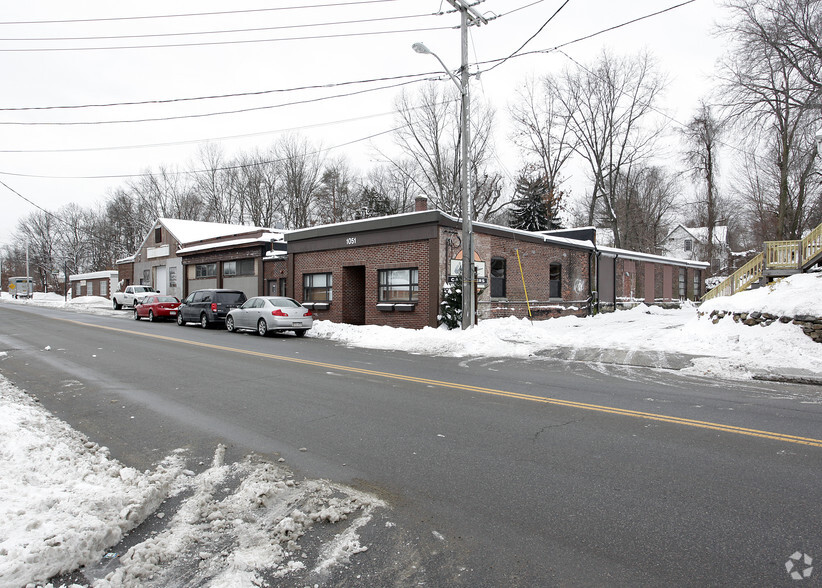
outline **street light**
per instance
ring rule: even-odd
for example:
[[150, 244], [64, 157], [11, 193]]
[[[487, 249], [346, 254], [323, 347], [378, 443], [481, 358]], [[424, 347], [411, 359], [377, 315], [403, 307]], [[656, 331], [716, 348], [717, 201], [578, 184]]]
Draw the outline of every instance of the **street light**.
[[[467, 55], [467, 40], [463, 38], [461, 75], [459, 79], [450, 71], [440, 57], [422, 43], [414, 43], [411, 49], [420, 54], [426, 54], [434, 56], [460, 91], [461, 97], [461, 114], [460, 125], [461, 147], [461, 206], [463, 255], [462, 274], [462, 319], [461, 328], [466, 329], [474, 325], [474, 298], [475, 294], [474, 275], [474, 247], [472, 229], [472, 215], [469, 185], [468, 158], [470, 140], [469, 131], [469, 101]], [[463, 23], [466, 18], [463, 12]]]
[[821, 155], [822, 153], [822, 129], [821, 129], [816, 132], [815, 137], [816, 143], [818, 147], [818, 151]]

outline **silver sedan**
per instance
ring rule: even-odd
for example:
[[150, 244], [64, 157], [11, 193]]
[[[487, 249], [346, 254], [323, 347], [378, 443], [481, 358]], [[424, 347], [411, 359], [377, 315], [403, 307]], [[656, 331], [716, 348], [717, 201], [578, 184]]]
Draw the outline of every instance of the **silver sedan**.
[[298, 337], [302, 337], [313, 326], [313, 317], [312, 312], [293, 299], [285, 297], [265, 296], [251, 297], [240, 307], [230, 311], [226, 317], [226, 327], [229, 332], [234, 332], [240, 330], [253, 330], [263, 337], [272, 331], [294, 331]]

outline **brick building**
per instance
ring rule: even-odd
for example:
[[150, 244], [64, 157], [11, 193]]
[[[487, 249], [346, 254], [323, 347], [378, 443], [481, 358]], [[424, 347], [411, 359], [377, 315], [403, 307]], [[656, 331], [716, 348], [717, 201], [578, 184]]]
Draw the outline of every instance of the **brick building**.
[[[287, 293], [314, 309], [317, 318], [352, 324], [372, 324], [419, 328], [436, 325], [445, 284], [458, 282], [462, 264], [461, 221], [438, 211], [422, 211], [413, 213], [336, 224], [294, 231], [287, 234], [288, 262], [286, 273], [291, 279]], [[480, 319], [511, 315], [523, 317], [530, 315], [539, 318], [569, 313], [586, 314], [591, 293], [591, 263], [595, 250], [594, 243], [516, 230], [474, 222], [478, 315]]]
[[[180, 264], [179, 278], [180, 298], [199, 288], [237, 288], [249, 295], [289, 295], [313, 310], [317, 319], [358, 325], [371, 324], [412, 328], [437, 327], [445, 288], [461, 284], [462, 253], [460, 220], [435, 210], [422, 209], [416, 212], [308, 228], [284, 233], [244, 227], [238, 232], [187, 243], [174, 251], [175, 262]], [[611, 310], [636, 302], [671, 302], [698, 298], [704, 264], [597, 246], [595, 228], [537, 233], [474, 222], [474, 258], [478, 320], [510, 316], [539, 319], [570, 314], [585, 315], [598, 310]], [[134, 277], [139, 276], [137, 264], [123, 263], [122, 271], [134, 267]], [[175, 223], [163, 218], [164, 227], [176, 227]]]

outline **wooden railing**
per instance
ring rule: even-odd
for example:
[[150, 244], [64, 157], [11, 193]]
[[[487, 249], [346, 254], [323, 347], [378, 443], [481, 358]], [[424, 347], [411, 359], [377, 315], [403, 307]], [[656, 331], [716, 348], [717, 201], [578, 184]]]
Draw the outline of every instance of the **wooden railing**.
[[801, 242], [802, 267], [806, 270], [806, 264], [814, 260], [822, 254], [822, 224], [820, 224], [805, 237]]
[[810, 265], [817, 263], [822, 255], [822, 223], [801, 240], [779, 241], [764, 242], [764, 251], [752, 259], [733, 274], [703, 296], [703, 301], [720, 296], [732, 295], [747, 288], [751, 283], [760, 278], [765, 270], [777, 270], [768, 274], [785, 276], [796, 271], [807, 270]]
[[791, 240], [789, 241], [769, 241], [764, 243], [765, 265], [766, 269], [801, 269], [801, 254], [800, 241]]
[[731, 295], [737, 292], [745, 289], [753, 282], [761, 277], [764, 266], [764, 253], [760, 253], [748, 262], [714, 288], [705, 294], [702, 298], [703, 301], [709, 300], [715, 297]]

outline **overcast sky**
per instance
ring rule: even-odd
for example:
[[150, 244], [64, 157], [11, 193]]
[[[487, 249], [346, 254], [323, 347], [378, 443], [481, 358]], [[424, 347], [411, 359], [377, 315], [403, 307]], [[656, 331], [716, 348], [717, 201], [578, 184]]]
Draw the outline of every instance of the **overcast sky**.
[[[380, 158], [374, 146], [390, 149], [394, 102], [401, 88], [415, 88], [414, 78], [387, 79], [442, 71], [433, 57], [414, 53], [410, 45], [421, 40], [451, 68], [460, 66], [459, 17], [445, 0], [284, 0], [235, 4], [212, 1], [145, 2], [131, 4], [91, 1], [40, 0], [36, 2], [5, 3], [0, 23], [0, 179], [29, 202], [0, 185], [0, 243], [8, 243], [19, 221], [39, 206], [53, 212], [72, 202], [88, 207], [103, 204], [108, 193], [134, 175], [163, 166], [194, 170], [198, 146], [209, 141], [220, 144], [226, 156], [271, 145], [282, 132], [298, 132], [334, 156], [346, 154], [355, 169], [365, 169]], [[507, 108], [515, 88], [529, 76], [559, 71], [573, 60], [590, 61], [604, 48], [623, 54], [649, 49], [671, 81], [661, 106], [677, 121], [686, 121], [710, 87], [710, 76], [723, 47], [710, 33], [721, 13], [717, 0], [697, 0], [668, 12], [562, 48], [564, 52], [542, 52], [516, 57], [471, 81], [472, 99], [489, 101], [497, 110], [496, 142], [505, 174], [514, 175], [518, 168], [516, 153], [507, 145]], [[486, 26], [471, 28], [471, 60], [481, 63], [509, 56], [540, 29], [565, 0], [486, 0], [475, 8], [488, 17], [500, 15]], [[544, 50], [678, 4], [684, 0], [571, 0], [524, 49], [524, 53]], [[262, 94], [155, 104], [46, 109], [41, 107], [98, 105], [244, 94]], [[334, 84], [326, 88], [299, 90], [294, 88]], [[247, 112], [214, 115], [239, 109]], [[235, 10], [242, 12], [202, 15]]]

